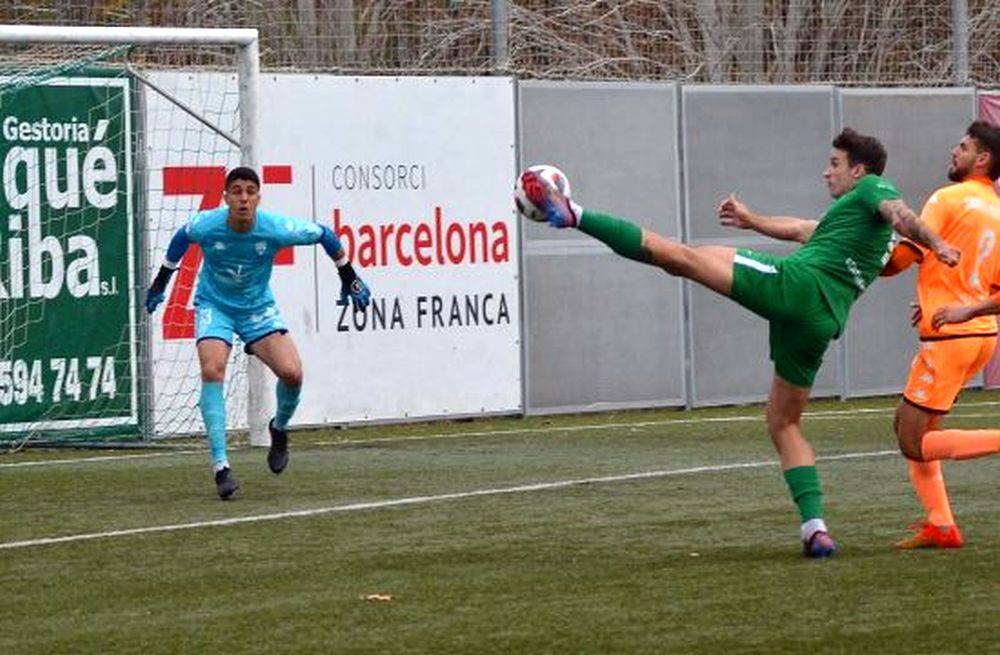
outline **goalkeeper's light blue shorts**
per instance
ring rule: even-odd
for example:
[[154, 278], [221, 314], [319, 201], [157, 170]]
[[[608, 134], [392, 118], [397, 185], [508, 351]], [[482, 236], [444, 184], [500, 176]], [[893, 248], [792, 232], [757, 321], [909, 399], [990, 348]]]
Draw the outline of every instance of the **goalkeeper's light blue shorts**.
[[232, 346], [234, 332], [245, 345], [244, 350], [248, 353], [252, 353], [252, 344], [273, 333], [287, 333], [288, 329], [275, 304], [271, 303], [255, 311], [236, 311], [229, 309], [223, 309], [213, 303], [200, 299], [196, 305], [196, 342], [206, 339], [219, 339]]

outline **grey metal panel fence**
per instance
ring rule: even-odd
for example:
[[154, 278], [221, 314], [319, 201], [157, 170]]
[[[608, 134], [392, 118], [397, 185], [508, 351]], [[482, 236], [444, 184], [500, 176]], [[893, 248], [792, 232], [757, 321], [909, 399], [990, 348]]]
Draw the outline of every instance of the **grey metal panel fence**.
[[547, 254], [527, 257], [525, 269], [529, 328], [526, 333], [527, 412], [537, 413], [684, 404], [683, 346], [680, 315], [680, 285], [662, 272], [624, 260], [610, 252], [602, 253]]
[[[618, 259], [601, 243], [575, 232], [559, 233], [542, 225], [526, 225], [523, 232], [526, 410], [532, 413], [635, 406], [678, 405], [685, 403], [684, 348], [680, 282], [660, 272]], [[521, 82], [519, 86], [519, 124], [522, 166], [548, 162], [563, 167], [574, 187], [574, 196], [585, 205], [631, 218], [662, 233], [676, 237], [680, 235], [678, 130], [676, 86], [668, 84]]]
[[715, 211], [718, 202], [731, 190], [751, 206], [770, 213], [818, 217], [830, 201], [820, 176], [828, 155], [833, 122], [833, 87], [777, 87], [683, 86], [682, 90], [684, 162], [688, 226], [687, 235], [692, 244], [721, 239], [725, 241], [750, 236], [719, 225]]
[[[968, 125], [975, 117], [975, 90], [965, 89], [847, 89], [838, 92], [842, 124], [879, 137], [890, 153], [885, 174], [897, 184], [907, 203], [919, 213], [923, 204], [935, 189], [949, 183], [946, 176], [952, 146], [960, 139]], [[845, 396], [855, 396], [899, 392], [905, 382], [917, 341], [909, 322], [909, 302], [915, 298], [915, 276], [911, 273], [898, 280], [877, 280], [854, 308], [845, 336]]]
[[[724, 244], [787, 254], [796, 246], [718, 225], [715, 207], [733, 189], [752, 207], [767, 213], [819, 217], [831, 201], [820, 176], [834, 135], [844, 124], [879, 137], [891, 152], [886, 174], [896, 181], [911, 206], [918, 209], [933, 190], [944, 183], [949, 151], [974, 116], [974, 90], [852, 89], [837, 91], [830, 87], [732, 87], [521, 82], [520, 87], [521, 163], [551, 162], [563, 167], [573, 180], [575, 197], [586, 206], [607, 210], [694, 245]], [[703, 288], [623, 260], [589, 237], [528, 224], [524, 229], [526, 408], [531, 413], [632, 406], [728, 404], [766, 399], [774, 368], [768, 358], [767, 323], [733, 302]], [[875, 282], [854, 308], [845, 335], [830, 347], [814, 387], [814, 395], [852, 396], [900, 392], [917, 342], [908, 323], [915, 274], [911, 273]]]
[[[722, 244], [783, 253], [791, 252], [793, 245], [719, 225], [715, 206], [732, 190], [753, 208], [769, 214], [784, 214], [812, 218], [819, 217], [830, 201], [820, 175], [828, 156], [833, 125], [833, 87], [770, 87], [686, 86], [682, 88], [682, 123], [687, 232], [691, 245]], [[767, 323], [733, 302], [692, 283], [689, 293], [691, 405], [707, 405], [760, 400], [767, 396], [774, 369], [768, 358]], [[831, 346], [813, 390], [816, 395], [833, 395], [839, 393], [838, 345]]]

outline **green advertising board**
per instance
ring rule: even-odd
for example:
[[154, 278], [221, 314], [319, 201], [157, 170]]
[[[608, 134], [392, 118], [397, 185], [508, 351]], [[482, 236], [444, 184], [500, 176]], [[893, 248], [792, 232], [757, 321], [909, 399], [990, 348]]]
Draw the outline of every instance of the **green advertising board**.
[[133, 212], [132, 140], [129, 81], [126, 77], [93, 77], [58, 78], [5, 93], [0, 104], [0, 335], [0, 441], [22, 439], [28, 434], [45, 433], [51, 437], [108, 434], [130, 439], [139, 435], [137, 308], [133, 292], [136, 263]]

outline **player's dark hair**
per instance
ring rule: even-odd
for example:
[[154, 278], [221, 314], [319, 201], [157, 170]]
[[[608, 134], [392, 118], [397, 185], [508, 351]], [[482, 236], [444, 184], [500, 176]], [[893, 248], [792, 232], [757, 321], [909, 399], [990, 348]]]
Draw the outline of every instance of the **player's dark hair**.
[[980, 149], [984, 149], [990, 153], [990, 165], [988, 169], [988, 175], [991, 180], [996, 181], [1000, 176], [1000, 126], [993, 125], [984, 120], [977, 120], [970, 125], [967, 131], [967, 135], [976, 141]]
[[228, 188], [234, 182], [238, 180], [249, 181], [260, 187], [260, 181], [256, 171], [248, 167], [236, 167], [227, 174], [225, 182], [225, 188]]
[[885, 168], [887, 160], [887, 153], [885, 148], [879, 140], [874, 137], [860, 134], [851, 128], [847, 127], [832, 141], [833, 148], [844, 151], [847, 155], [849, 164], [853, 166], [860, 164], [864, 165], [869, 174], [881, 175]]

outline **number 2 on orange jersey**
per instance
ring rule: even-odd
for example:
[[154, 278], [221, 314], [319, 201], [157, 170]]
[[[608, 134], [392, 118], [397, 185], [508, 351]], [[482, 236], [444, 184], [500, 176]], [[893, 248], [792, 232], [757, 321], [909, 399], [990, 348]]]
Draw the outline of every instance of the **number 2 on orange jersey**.
[[970, 285], [974, 288], [982, 292], [981, 268], [992, 252], [995, 246], [996, 240], [996, 236], [992, 230], [984, 230], [981, 234], [977, 248], [977, 255], [974, 267], [970, 277]]

